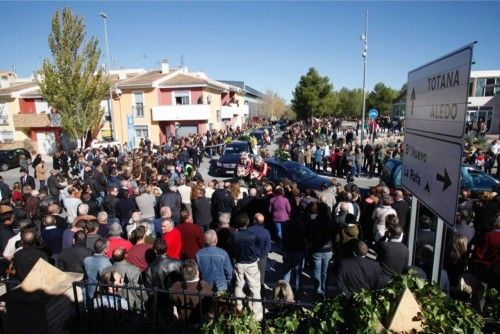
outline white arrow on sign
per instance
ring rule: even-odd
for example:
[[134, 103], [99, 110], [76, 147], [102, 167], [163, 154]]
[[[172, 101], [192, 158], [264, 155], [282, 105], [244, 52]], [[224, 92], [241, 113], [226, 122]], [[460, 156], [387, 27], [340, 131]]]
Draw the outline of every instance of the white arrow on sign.
[[404, 154], [401, 181], [402, 185], [412, 193], [427, 206], [450, 225], [454, 225], [457, 206], [458, 194], [460, 187], [460, 181], [461, 159], [463, 151], [462, 144], [413, 133], [406, 132], [403, 148]]
[[471, 44], [412, 71], [408, 75], [407, 103], [410, 111], [406, 115], [405, 123], [406, 129], [458, 138], [462, 138], [464, 133], [471, 62], [473, 45]]

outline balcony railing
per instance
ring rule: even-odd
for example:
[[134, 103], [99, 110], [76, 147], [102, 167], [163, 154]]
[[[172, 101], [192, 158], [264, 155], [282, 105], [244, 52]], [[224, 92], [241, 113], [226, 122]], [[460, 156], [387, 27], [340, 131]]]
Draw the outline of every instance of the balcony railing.
[[0, 126], [3, 125], [7, 125], [9, 124], [9, 120], [7, 115], [4, 115], [0, 116]]
[[5, 143], [10, 143], [14, 141], [14, 131], [2, 130], [4, 131], [0, 131], [0, 142]]

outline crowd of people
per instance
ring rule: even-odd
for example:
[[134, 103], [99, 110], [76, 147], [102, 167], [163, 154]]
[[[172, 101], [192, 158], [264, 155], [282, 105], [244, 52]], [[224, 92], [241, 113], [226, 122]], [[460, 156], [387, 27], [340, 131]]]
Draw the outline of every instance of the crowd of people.
[[[320, 189], [301, 189], [290, 179], [274, 183], [267, 181], [263, 159], [245, 156], [241, 164], [249, 174], [258, 165], [258, 175], [249, 183], [237, 178], [232, 182], [204, 180], [198, 170], [207, 147], [223, 142], [229, 137], [236, 138], [246, 129], [228, 130], [180, 138], [172, 137], [159, 148], [144, 140], [138, 148], [106, 147], [57, 153], [54, 157], [53, 170], [47, 171], [41, 155], [35, 158], [32, 165], [20, 169], [20, 181], [8, 186], [0, 177], [0, 251], [3, 255], [1, 270], [22, 281], [39, 258], [45, 259], [64, 271], [82, 273], [89, 284], [85, 290], [87, 307], [132, 309], [141, 307], [151, 297], [138, 290], [128, 291], [125, 299], [123, 285], [151, 287], [171, 292], [154, 305], [167, 311], [162, 313], [162, 321], [200, 322], [199, 312], [181, 311], [187, 299], [177, 297], [185, 291], [214, 295], [250, 296], [259, 301], [270, 288], [286, 292], [286, 301], [309, 298], [317, 302], [335, 293], [348, 297], [362, 289], [375, 289], [383, 286], [395, 276], [413, 269], [423, 278], [430, 279], [435, 235], [435, 218], [423, 208], [419, 212], [414, 265], [408, 268], [408, 233], [411, 197], [406, 191], [378, 185], [363, 192], [353, 179], [363, 174], [370, 177], [379, 173], [385, 159], [401, 155], [401, 142], [392, 147], [362, 145], [356, 140], [355, 129], [342, 129], [340, 120], [325, 118], [290, 123], [281, 136], [280, 145], [297, 161], [313, 169], [333, 174], [331, 184]], [[500, 280], [500, 189], [482, 193], [476, 202], [465, 188], [461, 193], [456, 223], [447, 235], [447, 254], [440, 282], [442, 289], [453, 297], [469, 301], [479, 310], [484, 286], [498, 288]], [[282, 263], [274, 282], [266, 280], [269, 270], [268, 259], [271, 251], [282, 255]], [[258, 321], [265, 311], [261, 303], [254, 301], [251, 309]], [[189, 301], [191, 306], [201, 303], [200, 299], [190, 294]], [[304, 272], [312, 276], [312, 286], [308, 287]], [[242, 309], [243, 303], [238, 300], [237, 307]]]

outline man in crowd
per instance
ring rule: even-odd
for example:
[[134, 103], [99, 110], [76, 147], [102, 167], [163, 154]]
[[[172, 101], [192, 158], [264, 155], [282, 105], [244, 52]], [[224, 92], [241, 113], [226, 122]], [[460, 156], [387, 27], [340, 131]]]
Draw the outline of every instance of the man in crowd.
[[233, 267], [227, 252], [217, 246], [217, 233], [213, 230], [208, 230], [205, 234], [206, 247], [199, 250], [196, 254], [196, 261], [198, 264], [201, 275], [204, 281], [214, 286], [218, 294], [222, 294], [227, 290], [233, 275]]

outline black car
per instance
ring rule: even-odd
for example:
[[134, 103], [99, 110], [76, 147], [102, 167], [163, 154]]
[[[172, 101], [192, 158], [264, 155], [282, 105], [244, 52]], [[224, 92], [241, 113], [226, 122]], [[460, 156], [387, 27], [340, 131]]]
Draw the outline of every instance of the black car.
[[298, 187], [301, 191], [305, 191], [307, 189], [316, 190], [320, 190], [322, 186], [328, 187], [332, 185], [329, 179], [318, 175], [306, 167], [294, 161], [284, 161], [273, 158], [269, 158], [265, 160], [268, 165], [268, 170], [267, 179], [273, 182], [278, 182], [284, 179], [288, 179], [297, 183]]
[[215, 174], [220, 175], [224, 175], [228, 173], [234, 173], [235, 168], [237, 164], [240, 160], [241, 154], [245, 152], [250, 153], [252, 152], [251, 148], [248, 142], [244, 141], [234, 141], [229, 144], [225, 146], [224, 150], [218, 161], [215, 164]]
[[20, 148], [22, 149], [0, 150], [0, 171], [4, 172], [12, 168], [20, 167], [19, 163], [19, 159], [20, 155], [24, 155], [27, 160], [28, 164], [31, 164], [31, 155], [26, 149]]
[[253, 131], [248, 135], [257, 139], [257, 144], [258, 148], [264, 147], [265, 144], [264, 139], [264, 132], [260, 130], [256, 130], [258, 131]]

